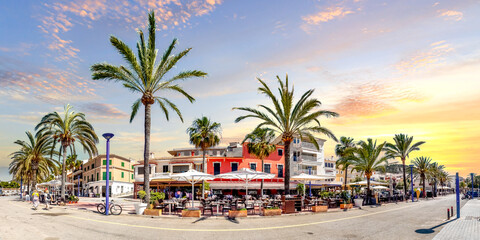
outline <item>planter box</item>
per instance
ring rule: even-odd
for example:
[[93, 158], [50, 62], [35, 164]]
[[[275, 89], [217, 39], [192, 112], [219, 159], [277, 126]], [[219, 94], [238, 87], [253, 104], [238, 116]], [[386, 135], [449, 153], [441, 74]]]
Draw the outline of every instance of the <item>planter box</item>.
[[201, 216], [201, 211], [199, 210], [183, 210], [182, 213], [182, 217], [193, 217], [200, 218]]
[[161, 216], [162, 214], [162, 210], [160, 209], [145, 209], [143, 214], [145, 215], [156, 216]]
[[247, 217], [247, 210], [229, 210], [229, 214], [227, 215], [231, 218], [240, 217]]
[[340, 204], [340, 209], [349, 209], [353, 208], [353, 204]]
[[328, 206], [312, 206], [312, 212], [327, 212], [328, 208]]
[[282, 209], [262, 209], [262, 212], [263, 216], [270, 216], [281, 215], [282, 211]]
[[363, 203], [363, 198], [356, 198], [358, 199], [354, 199], [355, 206], [359, 207], [360, 209], [362, 207]]
[[146, 210], [147, 204], [143, 203], [138, 203], [133, 206], [135, 206], [135, 210], [137, 215], [143, 215], [145, 208]]

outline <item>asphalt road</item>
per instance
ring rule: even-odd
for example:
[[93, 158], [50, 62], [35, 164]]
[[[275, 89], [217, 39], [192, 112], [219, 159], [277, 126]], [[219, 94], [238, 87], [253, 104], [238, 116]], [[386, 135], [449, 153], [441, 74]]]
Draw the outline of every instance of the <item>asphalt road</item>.
[[50, 210], [32, 210], [30, 204], [14, 200], [12, 197], [0, 197], [0, 239], [147, 239], [244, 239], [432, 239], [441, 229], [446, 222], [446, 209], [455, 205], [454, 195], [412, 203], [389, 204], [374, 208], [368, 207], [358, 210], [341, 211], [306, 215], [271, 217], [259, 217], [230, 220], [223, 218], [184, 219], [176, 217], [165, 218], [165, 217], [154, 218], [133, 215], [105, 216], [91, 212], [61, 207], [55, 207]]

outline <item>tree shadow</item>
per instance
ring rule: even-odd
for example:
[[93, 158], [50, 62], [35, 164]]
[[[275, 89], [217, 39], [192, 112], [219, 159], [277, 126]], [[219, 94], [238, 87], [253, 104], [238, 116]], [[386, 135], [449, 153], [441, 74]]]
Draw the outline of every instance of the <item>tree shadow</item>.
[[457, 218], [450, 220], [435, 226], [428, 229], [419, 229], [415, 230], [416, 233], [423, 234], [430, 234], [435, 232], [434, 229], [449, 223], [453, 221], [457, 220]]
[[70, 215], [70, 213], [51, 213], [43, 212], [40, 212], [36, 213], [32, 213], [32, 215], [38, 215], [53, 216], [57, 216]]

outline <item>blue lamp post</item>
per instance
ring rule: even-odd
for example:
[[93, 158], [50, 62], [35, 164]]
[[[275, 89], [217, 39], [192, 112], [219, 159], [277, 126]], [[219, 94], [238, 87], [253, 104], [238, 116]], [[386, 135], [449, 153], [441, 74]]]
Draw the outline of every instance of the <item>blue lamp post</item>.
[[412, 202], [414, 202], [414, 196], [413, 192], [414, 194], [413, 187], [413, 169], [414, 165], [409, 165], [411, 172], [411, 176], [410, 174], [411, 180], [411, 190]]
[[459, 180], [459, 174], [457, 171], [456, 176], [456, 181], [455, 179], [456, 186], [455, 190], [456, 196], [456, 208], [457, 218], [460, 218], [460, 197]]
[[[312, 193], [311, 188], [312, 190], [311, 181], [309, 181], [309, 182], [309, 196], [312, 197]], [[308, 167], [309, 171], [309, 175], [311, 175], [311, 173], [312, 167]]]
[[474, 173], [470, 173], [471, 177], [471, 186], [472, 184], [471, 189], [472, 189], [471, 192], [471, 196], [473, 200], [474, 195], [473, 190], [474, 192]]
[[105, 207], [106, 207], [105, 211], [105, 215], [108, 215], [109, 211], [109, 153], [110, 139], [113, 138], [114, 134], [110, 133], [106, 133], [102, 135], [107, 141], [106, 144], [106, 200]]

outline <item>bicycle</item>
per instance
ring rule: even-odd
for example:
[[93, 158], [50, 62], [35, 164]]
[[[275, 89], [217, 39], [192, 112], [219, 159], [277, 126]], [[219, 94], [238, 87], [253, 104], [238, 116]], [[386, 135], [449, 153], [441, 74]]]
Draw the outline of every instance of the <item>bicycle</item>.
[[[120, 215], [122, 212], [122, 207], [119, 205], [114, 203], [114, 200], [111, 200], [109, 205], [109, 212], [114, 215]], [[105, 200], [102, 200], [102, 203], [98, 204], [97, 207], [97, 211], [102, 214], [105, 214], [105, 210], [106, 208], [105, 204]]]

